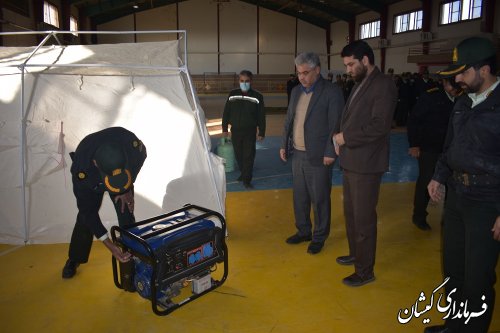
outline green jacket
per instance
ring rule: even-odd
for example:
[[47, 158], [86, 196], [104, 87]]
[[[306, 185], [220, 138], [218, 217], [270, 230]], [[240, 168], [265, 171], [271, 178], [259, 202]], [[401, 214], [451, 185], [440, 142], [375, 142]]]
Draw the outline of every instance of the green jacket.
[[230, 93], [226, 102], [222, 120], [222, 128], [223, 132], [228, 132], [228, 125], [231, 124], [231, 131], [246, 130], [258, 128], [258, 136], [264, 137], [265, 135], [266, 122], [263, 95], [252, 89], [244, 94], [241, 89], [233, 89]]

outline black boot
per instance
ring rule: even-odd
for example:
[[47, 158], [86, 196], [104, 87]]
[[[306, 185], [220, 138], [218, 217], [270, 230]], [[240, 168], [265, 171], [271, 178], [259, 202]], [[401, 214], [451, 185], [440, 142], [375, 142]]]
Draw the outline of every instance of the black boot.
[[77, 268], [80, 264], [70, 259], [67, 260], [62, 272], [62, 278], [67, 279], [71, 278], [76, 274], [76, 270]]

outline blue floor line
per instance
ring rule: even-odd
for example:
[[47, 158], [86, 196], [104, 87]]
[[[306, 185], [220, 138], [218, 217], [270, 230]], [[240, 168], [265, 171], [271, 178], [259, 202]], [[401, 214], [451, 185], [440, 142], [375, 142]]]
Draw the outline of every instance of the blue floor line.
[[[281, 137], [266, 137], [264, 141], [257, 142], [257, 150], [254, 168], [254, 173], [252, 183], [255, 190], [288, 189], [292, 187], [291, 162], [285, 163], [280, 160], [279, 155], [279, 150], [281, 141]], [[407, 137], [406, 133], [391, 133], [391, 139], [390, 164], [389, 171], [384, 174], [382, 180], [383, 183], [414, 182], [418, 174], [418, 165], [416, 160], [407, 155], [408, 147]], [[245, 191], [246, 190], [241, 183], [236, 180], [240, 174], [236, 165], [235, 171], [226, 173], [227, 191], [230, 192]], [[332, 172], [332, 185], [337, 186], [342, 184], [342, 174], [337, 161]], [[212, 146], [215, 153], [218, 142], [218, 138], [212, 138]]]

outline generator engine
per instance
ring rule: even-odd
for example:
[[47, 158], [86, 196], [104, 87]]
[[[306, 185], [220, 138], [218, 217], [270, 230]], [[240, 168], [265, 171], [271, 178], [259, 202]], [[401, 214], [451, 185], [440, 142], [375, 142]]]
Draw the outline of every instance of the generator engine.
[[[226, 228], [225, 220], [219, 213], [194, 205], [186, 205], [181, 209], [123, 227], [115, 226], [111, 228], [112, 240], [125, 251], [129, 251], [133, 255], [133, 259], [127, 263], [117, 263], [116, 258], [112, 259], [114, 282], [117, 287], [129, 291], [135, 291], [141, 296], [151, 301], [153, 312], [159, 315], [165, 315], [223, 284], [227, 277], [228, 262], [227, 255], [227, 247], [225, 242]], [[217, 268], [217, 263], [223, 263], [222, 277], [217, 280], [212, 275]], [[179, 301], [175, 298], [183, 297], [183, 290], [191, 285], [191, 290], [186, 297]]]

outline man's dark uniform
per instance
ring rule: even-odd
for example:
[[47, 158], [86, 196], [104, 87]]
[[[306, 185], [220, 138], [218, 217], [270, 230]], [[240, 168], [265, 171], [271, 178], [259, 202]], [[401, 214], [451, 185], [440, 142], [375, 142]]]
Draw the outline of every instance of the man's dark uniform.
[[439, 156], [442, 151], [450, 116], [454, 103], [446, 92], [441, 88], [436, 87], [428, 90], [420, 97], [411, 113], [407, 126], [407, 130], [409, 147], [420, 147], [420, 155], [418, 159], [419, 173], [416, 183], [414, 199], [414, 206], [412, 220], [418, 226], [427, 225], [426, 218], [427, 214], [427, 206], [430, 198], [428, 193], [427, 186], [432, 178], [437, 161]]
[[[482, 312], [483, 303], [487, 305], [487, 310], [480, 317], [472, 318], [465, 326], [462, 320], [447, 320], [446, 327], [452, 328], [452, 332], [487, 332], [492, 316], [495, 298], [494, 286], [496, 279], [495, 269], [500, 249], [500, 243], [493, 238], [491, 229], [500, 213], [500, 85], [498, 85], [483, 102], [471, 108], [472, 100], [466, 95], [458, 99], [453, 111], [443, 153], [437, 164], [433, 179], [442, 184], [448, 183], [448, 190], [444, 212], [445, 216], [443, 256], [444, 276], [451, 278], [445, 286], [447, 294], [456, 289], [452, 297], [457, 306], [462, 302], [467, 302], [467, 310], [478, 313]], [[459, 331], [460, 324], [463, 330]]]
[[[73, 161], [71, 168], [73, 191], [77, 201], [78, 213], [69, 248], [69, 259], [78, 263], [87, 263], [94, 236], [99, 239], [106, 238], [107, 230], [102, 223], [98, 213], [102, 203], [104, 192], [108, 191], [115, 208], [120, 226], [136, 222], [134, 216], [126, 207], [123, 214], [121, 210], [121, 201], [115, 203], [115, 196], [122, 193], [113, 193], [105, 187], [100, 173], [93, 161], [96, 150], [102, 145], [111, 143], [121, 146], [127, 160], [127, 168], [130, 172], [133, 184], [146, 158], [146, 149], [142, 142], [132, 132], [120, 127], [111, 127], [86, 136], [80, 143], [74, 153], [70, 153]], [[133, 185], [129, 189], [133, 191]]]
[[265, 137], [266, 122], [263, 96], [258, 92], [252, 89], [244, 93], [241, 89], [235, 89], [230, 92], [225, 105], [222, 121], [222, 128], [223, 132], [227, 132], [229, 123], [231, 126], [231, 138], [237, 163], [241, 172], [241, 179], [244, 184], [250, 184], [253, 174], [253, 168], [256, 151], [256, 136]]

